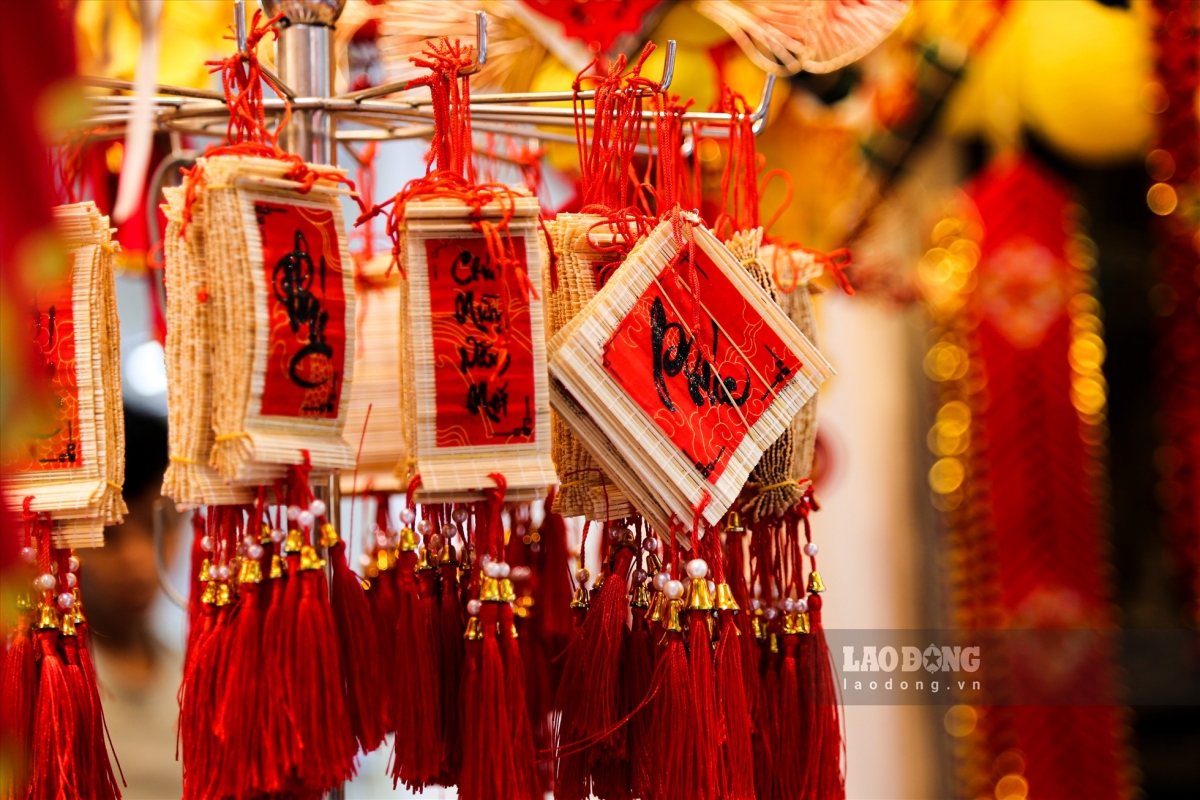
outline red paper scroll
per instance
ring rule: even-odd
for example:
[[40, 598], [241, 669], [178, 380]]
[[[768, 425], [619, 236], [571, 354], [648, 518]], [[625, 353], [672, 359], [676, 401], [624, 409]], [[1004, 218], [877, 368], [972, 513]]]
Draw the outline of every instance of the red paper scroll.
[[78, 381], [76, 371], [76, 347], [73, 296], [74, 255], [70, 255], [70, 266], [57, 278], [48, 282], [36, 293], [29, 308], [34, 353], [31, 363], [35, 371], [31, 377], [45, 383], [47, 397], [52, 398], [52, 406], [45, 416], [46, 428], [28, 438], [23, 449], [5, 469], [17, 472], [49, 471], [82, 466], [82, 454], [79, 442], [80, 420]]
[[604, 345], [604, 367], [711, 484], [716, 483], [742, 439], [775, 399], [775, 393], [799, 373], [802, 364], [703, 250], [696, 248], [698, 296], [693, 293], [688, 266], [667, 266], [648, 287]]
[[275, 416], [337, 418], [343, 383], [346, 338], [345, 299], [341, 256], [333, 213], [328, 209], [257, 200], [254, 205], [263, 251], [263, 262], [267, 289], [268, 349], [261, 414]]
[[[535, 442], [535, 401], [534, 360], [529, 301], [520, 283], [516, 264], [502, 268], [492, 264], [483, 237], [428, 239], [426, 244], [435, 371], [437, 447], [519, 444]], [[516, 260], [525, 265], [525, 239], [514, 237], [511, 242]]]

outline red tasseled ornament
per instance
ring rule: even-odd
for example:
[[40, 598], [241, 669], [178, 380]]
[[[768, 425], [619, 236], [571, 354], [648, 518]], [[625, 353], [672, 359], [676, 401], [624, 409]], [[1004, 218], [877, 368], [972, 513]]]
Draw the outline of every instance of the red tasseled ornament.
[[622, 679], [626, 713], [633, 713], [628, 725], [627, 740], [628, 760], [631, 768], [630, 789], [635, 797], [646, 798], [651, 796], [653, 785], [652, 778], [658, 755], [656, 744], [652, 737], [652, 714], [648, 707], [635, 712], [651, 688], [655, 670], [655, 648], [646, 614], [646, 609], [634, 608], [633, 613], [633, 625], [627, 642]]
[[468, 723], [479, 728], [476, 735], [469, 737], [474, 751], [464, 753], [464, 772], [469, 771], [474, 779], [468, 784], [460, 786], [460, 797], [465, 800], [524, 800], [516, 791], [513, 779], [515, 764], [504, 663], [496, 628], [499, 620], [499, 602], [483, 602], [480, 614], [482, 637], [479, 662], [477, 700], [474, 716]]
[[754, 707], [760, 692], [759, 664], [761, 653], [752, 624], [752, 606], [745, 567], [744, 534], [741, 530], [729, 530], [727, 534], [723, 557], [724, 565], [724, 577], [741, 612], [733, 616], [741, 636], [737, 639], [742, 649], [742, 664], [745, 683], [745, 695], [751, 719], [754, 715]]
[[306, 549], [301, 553], [288, 553], [288, 578], [285, 585], [284, 618], [291, 621], [285, 632], [285, 659], [283, 676], [288, 714], [299, 746], [286, 754], [291, 778], [306, 792], [324, 792], [353, 776], [357, 748], [343, 691], [344, 682], [336, 632], [325, 576], [315, 555]]
[[799, 677], [797, 653], [800, 636], [796, 634], [786, 634], [780, 637], [782, 644], [782, 656], [779, 669], [779, 693], [774, 716], [774, 748], [776, 777], [782, 790], [795, 792], [805, 785], [806, 770], [812, 753], [804, 717], [805, 707], [801, 693], [803, 689]]
[[839, 700], [832, 670], [832, 663], [821, 619], [823, 600], [819, 594], [812, 593], [807, 597], [811, 631], [804, 639], [803, 676], [805, 698], [811, 709], [809, 714], [812, 724], [808, 734], [810, 761], [806, 784], [808, 797], [814, 800], [842, 800], [845, 796], [845, 781], [841, 763], [843, 748], [840, 724]]
[[[556, 698], [556, 705], [559, 711], [554, 739], [557, 743], [554, 786], [556, 800], [584, 800], [591, 796], [590, 763], [592, 756], [592, 745], [569, 740], [569, 736], [564, 735], [565, 731], [574, 729], [574, 723], [571, 717], [577, 707], [575, 702], [567, 703], [565, 708]], [[564, 653], [569, 654], [580, 645], [588, 613], [587, 605], [571, 609], [574, 627]], [[557, 697], [561, 698], [582, 690], [576, 681], [573, 688], [563, 688], [571, 682], [572, 674], [564, 670], [558, 686]]]
[[369, 603], [361, 581], [348, 565], [345, 542], [340, 538], [329, 548], [329, 558], [332, 564], [332, 584], [330, 589], [333, 618], [341, 656], [347, 706], [353, 731], [359, 747], [364, 752], [371, 752], [382, 743], [385, 733], [383, 714], [376, 699], [377, 689], [383, 684], [376, 671], [380, 668], [377, 634]]
[[752, 800], [754, 796], [753, 767], [753, 753], [751, 741], [751, 722], [748, 707], [743, 672], [741, 635], [736, 624], [734, 611], [723, 610], [719, 612], [720, 637], [716, 651], [717, 684], [720, 697], [719, 706], [724, 716], [725, 736], [721, 749], [724, 798], [728, 800]]
[[90, 652], [90, 635], [87, 623], [82, 617], [82, 610], [77, 608], [80, 612], [76, 626], [76, 638], [79, 655], [79, 664], [83, 673], [84, 685], [90, 699], [90, 706], [93, 717], [92, 727], [94, 731], [93, 750], [97, 770], [97, 795], [100, 800], [120, 800], [121, 790], [109, 754], [108, 734], [97, 681]]
[[442, 770], [442, 747], [440, 722], [440, 696], [429, 691], [426, 681], [433, 671], [435, 662], [429, 647], [430, 637], [424, 625], [416, 575], [417, 553], [413, 550], [401, 550], [398, 561], [398, 618], [394, 650], [396, 659], [393, 684], [396, 688], [396, 732], [392, 773], [394, 785], [402, 781], [409, 790], [419, 791], [437, 780]]
[[480, 760], [478, 755], [484, 746], [483, 740], [489, 735], [478, 722], [482, 702], [480, 678], [482, 655], [481, 632], [467, 635], [464, 650], [463, 681], [461, 690], [462, 704], [462, 765], [459, 773], [458, 792], [460, 798], [483, 797], [482, 778], [476, 767]]
[[30, 771], [28, 800], [57, 800], [82, 796], [76, 744], [80, 711], [77, 707], [66, 666], [58, 651], [59, 632], [54, 628], [38, 629], [34, 635], [38, 658], [38, 677], [32, 740], [32, 762]]
[[[192, 516], [193, 536], [191, 554], [191, 582], [188, 607], [188, 635], [185, 647], [185, 664], [189, 658], [192, 645], [199, 628], [197, 624], [201, 609], [201, 598], [206, 580], [205, 567], [207, 556], [201, 545], [206, 534], [207, 518], [197, 510]], [[207, 513], [211, 516], [215, 511], [210, 506]]]
[[22, 610], [18, 614], [0, 677], [0, 735], [8, 745], [8, 766], [0, 775], [0, 799], [23, 797], [31, 756], [38, 681], [37, 666], [37, 645], [34, 640], [34, 611]]
[[712, 644], [708, 625], [711, 614], [708, 610], [689, 611], [689, 673], [691, 681], [693, 714], [695, 719], [694, 754], [693, 766], [696, 796], [702, 800], [715, 800], [723, 784], [720, 746], [724, 739], [724, 724], [713, 662]]
[[510, 724], [513, 766], [512, 779], [512, 797], [518, 800], [532, 800], [542, 796], [536, 772], [536, 758], [533, 737], [525, 694], [525, 671], [514, 625], [513, 608], [509, 602], [498, 603], [500, 634], [506, 681], [506, 696]]
[[755, 795], [760, 800], [776, 800], [783, 797], [780, 791], [780, 773], [778, 767], [778, 755], [780, 750], [779, 723], [781, 687], [779, 654], [770, 652], [768, 648], [767, 640], [762, 643], [760, 693], [755, 705], [757, 714], [754, 718], [753, 738]]
[[687, 656], [681, 631], [668, 629], [665, 650], [660, 658], [654, 683], [659, 688], [650, 707], [653, 718], [653, 739], [660, 751], [656, 767], [653, 800], [673, 800], [693, 797], [697, 788], [694, 783], [696, 772], [693, 766], [697, 734]]
[[[445, 775], [448, 779], [447, 783], [456, 783], [461, 764], [461, 689], [463, 677], [464, 647], [464, 624], [462, 607], [459, 601], [458, 574], [457, 562], [451, 558], [441, 563], [440, 570], [442, 587], [439, 612], [440, 640], [442, 645], [441, 674], [442, 703], [441, 708], [442, 737]], [[451, 549], [447, 552], [452, 555], [453, 545], [448, 542], [444, 546]]]
[[[295, 624], [286, 614], [287, 582], [293, 579], [282, 571], [283, 557], [276, 552], [276, 544], [265, 545], [263, 582], [260, 586], [260, 602], [264, 607], [261, 659], [259, 670], [264, 692], [255, 703], [261, 716], [261, 734], [264, 757], [260, 767], [262, 771], [263, 791], [270, 793], [283, 791], [288, 784], [289, 760], [288, 754], [298, 746], [288, 714], [288, 695], [290, 690], [280, 678], [288, 660], [288, 628]], [[272, 577], [276, 566], [280, 568], [279, 575]]]
[[[102, 791], [98, 763], [95, 758], [96, 753], [95, 720], [85, 676], [81, 667], [78, 642], [72, 622], [59, 637], [59, 648], [72, 694], [72, 703], [76, 713], [75, 761], [78, 771], [77, 780], [78, 786], [97, 787], [97, 795]], [[102, 737], [98, 740], [103, 745]]]
[[264, 620], [270, 600], [271, 584], [263, 581], [260, 562], [258, 580], [244, 568], [243, 573], [247, 579], [240, 583], [240, 595], [228, 633], [228, 663], [225, 681], [215, 719], [214, 732], [225, 754], [220, 786], [223, 796], [242, 797], [264, 792], [267, 781], [265, 771], [272, 760], [262, 722], [263, 715], [268, 712], [269, 702], [264, 703], [271, 673], [264, 669]]

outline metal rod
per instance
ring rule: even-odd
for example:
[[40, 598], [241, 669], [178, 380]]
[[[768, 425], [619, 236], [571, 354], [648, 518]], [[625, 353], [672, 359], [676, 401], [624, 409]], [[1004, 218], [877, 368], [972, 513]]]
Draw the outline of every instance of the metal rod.
[[247, 48], [247, 32], [245, 0], [235, 0], [234, 5], [234, 15], [237, 47], [239, 53], [245, 53]]
[[[170, 579], [170, 574], [165, 562], [164, 542], [165, 530], [165, 498], [159, 498], [154, 502], [152, 516], [152, 527], [155, 567], [160, 586], [169, 600], [182, 609], [186, 610], [188, 606], [188, 599], [174, 587]], [[198, 510], [192, 513], [199, 513]]]
[[[173, 86], [160, 84], [155, 88], [158, 94], [218, 100], [224, 103], [225, 99], [224, 94], [216, 91]], [[85, 76], [80, 79], [85, 86], [114, 89], [125, 91], [134, 91], [133, 82], [118, 79], [90, 76]]]

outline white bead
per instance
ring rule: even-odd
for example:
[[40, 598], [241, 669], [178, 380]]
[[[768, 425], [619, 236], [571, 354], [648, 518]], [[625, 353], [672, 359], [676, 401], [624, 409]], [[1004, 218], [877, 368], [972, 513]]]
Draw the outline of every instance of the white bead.
[[286, 537], [285, 533], [280, 529], [273, 529], [270, 534], [270, 538], [272, 542], [277, 544], [283, 542]]
[[65, 577], [65, 584], [67, 588], [73, 589], [77, 585], [78, 579], [76, 575], [69, 572]]
[[436, 553], [441, 549], [443, 542], [443, 538], [440, 534], [434, 533], [427, 538], [429, 551]]
[[751, 607], [753, 611], [757, 611], [761, 609], [761, 602], [757, 598], [751, 600]]
[[665, 571], [661, 571], [656, 573], [652, 580], [654, 588], [659, 591], [663, 591], [665, 586], [671, 580], [669, 573]]
[[34, 547], [23, 547], [21, 550], [21, 558], [28, 563], [35, 563], [37, 555]]
[[378, 547], [382, 548], [386, 548], [389, 543], [389, 538], [385, 533], [381, 533], [376, 535], [376, 543]]
[[214, 549], [214, 539], [210, 536], [206, 535], [201, 538], [200, 543], [201, 550], [205, 552], [212, 552]]
[[249, 535], [245, 535], [241, 541], [242, 545], [243, 545], [247, 548], [255, 543], [254, 539]]
[[364, 553], [360, 555], [358, 560], [360, 565], [365, 568], [370, 567], [374, 563], [374, 559], [368, 554]]
[[231, 571], [229, 565], [223, 564], [217, 567], [217, 578], [220, 580], [228, 580], [231, 575]]
[[485, 553], [480, 558], [480, 562], [481, 566], [485, 568], [491, 563], [493, 559], [490, 555]]
[[315, 520], [314, 516], [310, 511], [304, 510], [299, 513], [296, 521], [303, 528], [311, 528]]
[[708, 576], [708, 567], [707, 562], [702, 559], [697, 558], [687, 562], [686, 569], [688, 576], [694, 579], [702, 579]]
[[402, 522], [406, 525], [411, 525], [415, 519], [416, 515], [415, 510], [411, 508], [403, 508], [399, 515]]
[[789, 598], [783, 601], [783, 611], [790, 613], [796, 611], [796, 602], [793, 598]]
[[248, 546], [247, 549], [247, 554], [249, 558], [257, 560], [263, 556], [263, 548], [259, 545], [255, 543]]
[[65, 610], [63, 611], [70, 609], [74, 603], [74, 598], [72, 594], [68, 592], [65, 592], [58, 595], [57, 599], [57, 603], [60, 609]]
[[484, 573], [487, 577], [495, 579], [500, 577], [500, 562], [489, 562], [484, 567]]
[[511, 578], [515, 581], [523, 581], [529, 579], [531, 575], [531, 571], [529, 567], [523, 566], [518, 566], [516, 567], [512, 567], [511, 572]]
[[459, 507], [454, 510], [452, 514], [452, 519], [457, 523], [462, 524], [466, 522], [469, 516], [468, 512], [465, 508]]
[[208, 570], [208, 575], [210, 579], [215, 580], [218, 578], [218, 570], [216, 566], [210, 566]]
[[417, 524], [416, 528], [417, 532], [424, 536], [428, 535], [432, 529], [432, 523], [427, 519], [421, 519]]
[[668, 580], [665, 585], [663, 591], [666, 597], [673, 600], [681, 598], [684, 593], [684, 586], [682, 582], [677, 580]]
[[55, 588], [57, 581], [54, 575], [47, 573], [43, 573], [36, 578], [34, 582], [34, 586], [41, 591], [50, 591]]
[[326, 502], [315, 498], [309, 506], [309, 511], [316, 517], [320, 517], [324, 516], [327, 510]]
[[806, 555], [812, 557], [818, 554], [819, 548], [815, 543], [810, 542], [805, 544], [803, 550]]
[[590, 578], [590, 572], [585, 568], [581, 568], [577, 570], [575, 577], [578, 584], [586, 584]]
[[73, 573], [78, 571], [80, 567], [80, 561], [77, 557], [72, 555], [68, 559], [68, 570]]
[[458, 534], [457, 528], [453, 524], [447, 523], [442, 525], [441, 530], [441, 534], [444, 539], [448, 541]]
[[502, 579], [510, 577], [511, 569], [509, 564], [505, 562], [500, 562], [496, 565], [498, 568], [498, 577]]
[[795, 601], [795, 610], [802, 613], [807, 612], [808, 608], [808, 602], [806, 598], [801, 598]]
[[639, 568], [633, 572], [633, 584], [636, 586], [642, 585], [647, 579], [648, 575], [644, 569]]
[[467, 604], [467, 613], [471, 616], [478, 616], [482, 607], [481, 601], [477, 599], [470, 599]]
[[286, 512], [288, 520], [292, 521], [296, 521], [301, 513], [301, 509], [297, 505], [292, 505], [287, 508], [287, 512]]
[[765, 615], [768, 620], [774, 620], [778, 615], [778, 611], [773, 608], [769, 608], [765, 610]]
[[658, 549], [659, 543], [658, 539], [653, 537], [648, 537], [642, 541], [642, 549], [649, 553], [656, 553]]

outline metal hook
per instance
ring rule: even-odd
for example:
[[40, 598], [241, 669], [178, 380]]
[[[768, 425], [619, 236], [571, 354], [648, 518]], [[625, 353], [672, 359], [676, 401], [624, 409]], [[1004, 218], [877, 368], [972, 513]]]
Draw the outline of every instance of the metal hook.
[[246, 17], [245, 0], [235, 0], [234, 5], [234, 20], [236, 35], [237, 48], [239, 53], [245, 53], [247, 46], [247, 24]]

